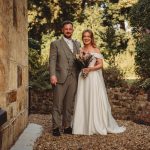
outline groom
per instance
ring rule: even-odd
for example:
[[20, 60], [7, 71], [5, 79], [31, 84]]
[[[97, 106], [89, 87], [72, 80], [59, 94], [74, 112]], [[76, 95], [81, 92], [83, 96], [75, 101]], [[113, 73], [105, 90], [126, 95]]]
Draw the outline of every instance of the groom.
[[50, 81], [53, 86], [54, 90], [53, 108], [52, 112], [53, 126], [53, 136], [60, 136], [60, 129], [62, 125], [64, 129], [64, 131], [63, 129], [64, 134], [72, 134], [71, 121], [73, 109], [73, 104], [75, 96], [77, 85], [78, 70], [74, 61], [75, 55], [77, 53], [78, 53], [80, 47], [80, 43], [76, 41], [71, 38], [73, 33], [73, 23], [69, 21], [65, 21], [62, 26], [62, 30], [63, 36], [59, 39], [51, 43], [50, 48]]

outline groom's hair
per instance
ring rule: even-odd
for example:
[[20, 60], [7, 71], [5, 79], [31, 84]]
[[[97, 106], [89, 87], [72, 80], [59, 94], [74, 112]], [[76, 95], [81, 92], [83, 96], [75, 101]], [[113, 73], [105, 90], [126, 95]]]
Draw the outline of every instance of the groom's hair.
[[70, 24], [73, 26], [73, 23], [69, 20], [67, 20], [62, 23], [62, 29], [65, 25]]

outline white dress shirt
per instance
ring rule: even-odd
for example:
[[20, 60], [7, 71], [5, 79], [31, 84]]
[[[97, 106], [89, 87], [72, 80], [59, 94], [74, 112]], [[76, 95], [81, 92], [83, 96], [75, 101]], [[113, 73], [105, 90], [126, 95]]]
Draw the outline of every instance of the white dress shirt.
[[73, 53], [73, 43], [72, 39], [68, 39], [63, 36], [63, 38], [69, 47], [72, 53]]

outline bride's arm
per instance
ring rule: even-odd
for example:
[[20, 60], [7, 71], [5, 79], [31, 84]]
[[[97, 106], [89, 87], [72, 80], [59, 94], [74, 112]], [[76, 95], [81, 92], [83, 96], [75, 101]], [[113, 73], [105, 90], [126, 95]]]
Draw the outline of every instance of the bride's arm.
[[103, 60], [101, 59], [97, 59], [96, 64], [94, 67], [90, 67], [86, 68], [83, 69], [83, 72], [88, 74], [89, 72], [99, 70], [101, 68], [103, 68]]
[[103, 68], [103, 60], [101, 59], [97, 59], [96, 64], [94, 67], [89, 67], [89, 71], [95, 71], [100, 69]]

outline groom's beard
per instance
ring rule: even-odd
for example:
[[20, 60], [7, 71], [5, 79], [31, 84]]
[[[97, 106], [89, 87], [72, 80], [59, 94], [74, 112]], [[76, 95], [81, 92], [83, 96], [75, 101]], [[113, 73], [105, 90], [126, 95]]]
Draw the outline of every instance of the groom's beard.
[[72, 35], [73, 34], [69, 35], [65, 35], [64, 33], [64, 37], [68, 39], [71, 39]]

